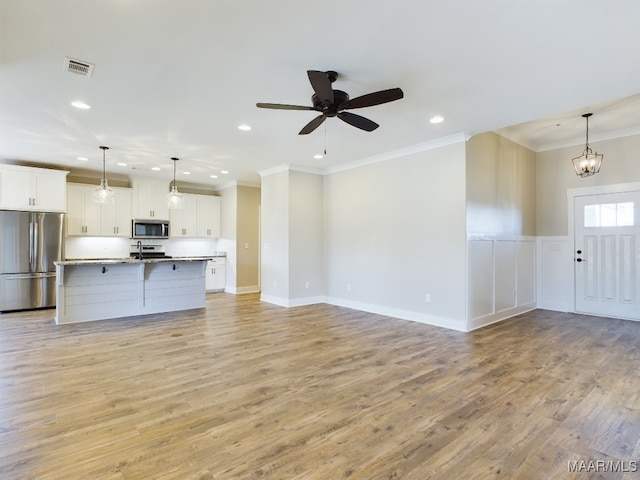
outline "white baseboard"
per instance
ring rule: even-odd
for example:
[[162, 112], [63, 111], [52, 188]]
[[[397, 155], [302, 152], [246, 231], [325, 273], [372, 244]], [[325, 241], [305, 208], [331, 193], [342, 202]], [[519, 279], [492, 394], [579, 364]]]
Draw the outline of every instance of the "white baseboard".
[[285, 298], [262, 294], [259, 300], [285, 307], [293, 307], [316, 304], [321, 303], [328, 303], [325, 301], [325, 297], [321, 296], [313, 297], [306, 297], [293, 299], [289, 299]]
[[537, 308], [536, 302], [531, 303], [508, 309], [493, 314], [475, 318], [469, 320], [468, 331], [476, 330], [476, 329], [508, 319], [517, 315], [531, 311]]
[[224, 291], [227, 293], [236, 294], [238, 294], [257, 293], [261, 291], [261, 287], [257, 285], [255, 286], [249, 286], [239, 287], [227, 286]]
[[444, 328], [465, 332], [467, 330], [465, 321], [456, 319], [431, 315], [398, 309], [377, 305], [341, 299], [333, 297], [328, 297], [325, 303], [329, 304], [382, 315], [416, 322]]
[[572, 307], [568, 304], [557, 302], [538, 302], [537, 308], [541, 309], [554, 311], [566, 313], [572, 311]]

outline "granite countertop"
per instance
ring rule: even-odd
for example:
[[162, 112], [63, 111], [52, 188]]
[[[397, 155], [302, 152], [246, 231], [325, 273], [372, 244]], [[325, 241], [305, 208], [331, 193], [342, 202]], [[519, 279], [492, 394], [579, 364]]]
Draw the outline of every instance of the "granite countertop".
[[66, 266], [71, 265], [91, 265], [114, 264], [129, 264], [152, 263], [170, 262], [191, 261], [205, 261], [219, 257], [226, 257], [226, 253], [218, 253], [214, 255], [204, 256], [174, 257], [154, 258], [144, 258], [140, 260], [134, 257], [112, 258], [80, 259], [69, 259], [62, 261], [57, 261], [53, 263], [56, 265]]

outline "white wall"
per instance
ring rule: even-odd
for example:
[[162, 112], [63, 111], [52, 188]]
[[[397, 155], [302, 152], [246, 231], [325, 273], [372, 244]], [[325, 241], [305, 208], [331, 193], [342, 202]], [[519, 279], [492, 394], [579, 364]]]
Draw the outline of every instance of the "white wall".
[[323, 176], [291, 170], [289, 177], [289, 192], [290, 196], [289, 209], [289, 300], [290, 304], [303, 304], [316, 303], [323, 301], [325, 292], [325, 271], [323, 201]]
[[[324, 199], [325, 203], [327, 275], [327, 302], [460, 330], [466, 330], [465, 307], [466, 252], [465, 211], [465, 142], [331, 174], [325, 177]], [[425, 302], [428, 293], [431, 302]]]
[[289, 182], [290, 171], [284, 170], [262, 176], [261, 189], [261, 230], [262, 248], [261, 257], [262, 261], [261, 270], [261, 299], [276, 304], [288, 306], [289, 298]]

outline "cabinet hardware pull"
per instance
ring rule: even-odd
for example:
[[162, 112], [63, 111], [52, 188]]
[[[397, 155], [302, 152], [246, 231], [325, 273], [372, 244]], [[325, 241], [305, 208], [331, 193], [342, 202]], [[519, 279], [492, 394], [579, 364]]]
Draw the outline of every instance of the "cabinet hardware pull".
[[102, 272], [103, 274], [106, 273], [106, 267], [103, 266], [102, 268]]
[[172, 269], [175, 270], [176, 270], [176, 266], [177, 265], [173, 264]]

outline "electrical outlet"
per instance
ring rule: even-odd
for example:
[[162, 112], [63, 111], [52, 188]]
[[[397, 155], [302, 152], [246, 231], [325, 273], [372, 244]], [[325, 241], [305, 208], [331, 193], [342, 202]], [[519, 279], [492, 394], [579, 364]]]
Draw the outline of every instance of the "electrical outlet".
[[349, 283], [347, 283], [346, 288], [347, 291], [351, 291], [351, 284]]
[[431, 295], [427, 293], [426, 295], [425, 293], [425, 301], [426, 303], [430, 303], [431, 301]]
[[310, 285], [308, 281], [306, 282], [305, 283], [305, 288], [308, 289]]

